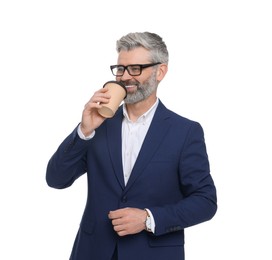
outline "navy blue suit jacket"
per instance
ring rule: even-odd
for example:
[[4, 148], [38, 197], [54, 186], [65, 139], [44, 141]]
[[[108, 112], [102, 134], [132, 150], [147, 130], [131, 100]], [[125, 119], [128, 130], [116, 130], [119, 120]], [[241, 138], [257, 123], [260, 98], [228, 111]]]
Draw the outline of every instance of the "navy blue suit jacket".
[[[48, 185], [55, 188], [67, 188], [82, 174], [87, 173], [88, 185], [88, 197], [78, 233], [75, 241], [70, 260], [110, 260], [114, 250], [117, 245], [120, 260], [143, 260], [147, 259], [166, 260], [184, 260], [184, 228], [209, 220], [213, 217], [217, 209], [216, 190], [210, 172], [203, 131], [200, 124], [180, 116], [167, 109], [160, 101], [128, 182], [125, 187], [122, 166], [121, 137], [121, 130], [123, 115], [121, 106], [112, 119], [108, 119], [96, 130], [94, 138], [88, 141], [80, 139], [77, 133], [77, 128], [63, 141], [48, 163], [46, 178]], [[149, 208], [154, 216], [156, 225], [155, 234], [143, 231], [138, 234], [120, 237], [114, 232], [111, 222], [108, 218], [109, 211], [124, 207]]]

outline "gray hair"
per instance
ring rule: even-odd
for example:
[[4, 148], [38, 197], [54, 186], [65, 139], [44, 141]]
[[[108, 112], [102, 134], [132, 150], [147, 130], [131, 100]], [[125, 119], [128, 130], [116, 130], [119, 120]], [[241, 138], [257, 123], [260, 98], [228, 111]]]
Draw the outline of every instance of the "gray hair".
[[122, 37], [117, 41], [116, 45], [116, 49], [119, 54], [121, 50], [128, 51], [129, 51], [139, 47], [142, 47], [149, 51], [150, 51], [150, 62], [155, 63], [155, 62], [159, 62], [168, 64], [169, 56], [168, 52], [167, 47], [162, 38], [158, 35], [154, 33], [146, 32], [137, 32], [133, 33], [130, 33]]

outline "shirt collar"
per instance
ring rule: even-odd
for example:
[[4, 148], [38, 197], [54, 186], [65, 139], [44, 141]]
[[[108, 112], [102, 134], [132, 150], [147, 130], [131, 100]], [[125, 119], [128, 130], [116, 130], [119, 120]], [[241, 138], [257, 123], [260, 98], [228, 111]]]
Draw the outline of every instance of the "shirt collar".
[[[159, 102], [159, 100], [157, 97], [156, 101], [150, 109], [138, 118], [136, 122], [141, 122], [149, 119], [151, 120], [155, 112]], [[123, 106], [123, 112], [124, 118], [130, 122], [131, 120], [129, 118], [125, 104]]]

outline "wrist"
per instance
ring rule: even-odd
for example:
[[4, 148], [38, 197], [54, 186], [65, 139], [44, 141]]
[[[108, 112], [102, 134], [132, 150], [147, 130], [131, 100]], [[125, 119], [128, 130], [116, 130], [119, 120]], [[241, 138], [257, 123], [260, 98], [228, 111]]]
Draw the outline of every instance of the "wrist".
[[88, 136], [87, 134], [82, 132], [82, 129], [80, 124], [77, 129], [77, 132], [80, 138], [84, 140], [88, 140], [94, 137], [95, 133], [95, 131], [92, 131]]
[[145, 209], [146, 215], [145, 224], [144, 222], [145, 226], [145, 230], [149, 232], [152, 232], [151, 225], [151, 218], [149, 213], [148, 210]]
[[84, 136], [87, 137], [91, 135], [93, 131], [94, 130], [87, 130], [81, 127], [81, 131]]
[[94, 129], [87, 128], [82, 125], [82, 122], [80, 125], [80, 129], [83, 135], [86, 137], [90, 136], [94, 131]]

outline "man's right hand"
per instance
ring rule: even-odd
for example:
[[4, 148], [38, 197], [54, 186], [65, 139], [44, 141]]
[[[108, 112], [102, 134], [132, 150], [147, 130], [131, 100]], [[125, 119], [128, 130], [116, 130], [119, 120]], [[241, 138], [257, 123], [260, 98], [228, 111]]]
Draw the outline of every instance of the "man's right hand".
[[106, 118], [102, 117], [98, 112], [98, 109], [101, 108], [100, 102], [101, 103], [108, 103], [110, 98], [110, 96], [107, 92], [107, 87], [104, 87], [95, 92], [93, 96], [91, 98], [86, 104], [82, 113], [82, 117], [80, 126], [81, 130], [84, 135], [85, 136], [89, 136], [95, 129], [101, 125]]

